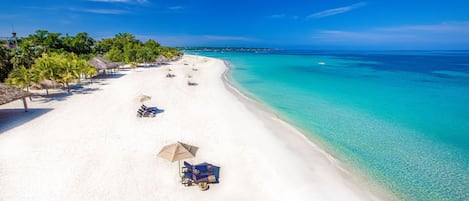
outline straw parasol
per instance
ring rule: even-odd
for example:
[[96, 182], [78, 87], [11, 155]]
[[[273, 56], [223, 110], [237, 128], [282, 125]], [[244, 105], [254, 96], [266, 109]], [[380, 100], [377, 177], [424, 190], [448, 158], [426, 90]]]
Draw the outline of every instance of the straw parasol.
[[158, 57], [157, 57], [155, 62], [158, 64], [161, 64], [165, 62], [169, 61], [166, 57], [162, 55], [158, 55]]
[[178, 161], [178, 167], [180, 167], [180, 160], [191, 158], [195, 157], [198, 147], [180, 142], [179, 141], [176, 143], [164, 146], [158, 154], [158, 156], [172, 162]]
[[98, 70], [101, 70], [114, 69], [119, 67], [119, 64], [114, 62], [111, 62], [101, 57], [94, 57], [88, 61], [88, 65], [89, 64], [93, 66]]
[[39, 84], [41, 88], [51, 89], [51, 88], [55, 89], [56, 88], [60, 88], [61, 84], [57, 82], [52, 80], [41, 80]]
[[143, 102], [150, 100], [151, 100], [151, 96], [145, 95], [141, 94], [143, 95], [140, 95], [137, 97], [137, 101], [142, 103]]
[[24, 91], [21, 89], [6, 85], [2, 83], [0, 83], [0, 105], [2, 105], [22, 98], [24, 106], [26, 112], [27, 111], [27, 107], [26, 100], [25, 98], [32, 95], [32, 93]]

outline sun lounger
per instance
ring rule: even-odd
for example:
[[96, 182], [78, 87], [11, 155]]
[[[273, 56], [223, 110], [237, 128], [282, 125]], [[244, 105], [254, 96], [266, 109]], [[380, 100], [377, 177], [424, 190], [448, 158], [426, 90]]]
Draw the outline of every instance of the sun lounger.
[[203, 182], [208, 183], [219, 183], [219, 175], [220, 167], [218, 167], [208, 163], [203, 163], [195, 165], [191, 165], [191, 164], [185, 161], [184, 162], [184, 167], [182, 168], [183, 176], [182, 180], [185, 185], [189, 183], [191, 183], [189, 184], [196, 183], [195, 184]]
[[147, 107], [146, 105], [142, 104], [141, 108], [142, 110], [150, 112], [155, 113], [159, 110], [157, 107]]
[[184, 172], [182, 179], [182, 184], [187, 187], [187, 186], [191, 186], [195, 181], [194, 175], [190, 172]]
[[140, 109], [137, 111], [137, 117], [141, 118], [142, 117], [155, 117], [156, 113], [155, 111], [155, 113]]

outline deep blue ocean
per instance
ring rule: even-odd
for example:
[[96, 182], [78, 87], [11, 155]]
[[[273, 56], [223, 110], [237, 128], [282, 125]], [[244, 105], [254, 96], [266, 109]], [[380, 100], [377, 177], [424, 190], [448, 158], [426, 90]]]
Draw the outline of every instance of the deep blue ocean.
[[314, 141], [321, 145], [348, 167], [363, 173], [403, 200], [447, 200], [458, 201], [469, 200], [469, 51], [308, 51], [264, 50], [243, 52], [214, 52], [192, 51], [187, 53], [215, 57], [227, 61], [232, 69], [228, 75], [230, 80], [244, 93], [274, 110], [287, 121], [304, 131]]

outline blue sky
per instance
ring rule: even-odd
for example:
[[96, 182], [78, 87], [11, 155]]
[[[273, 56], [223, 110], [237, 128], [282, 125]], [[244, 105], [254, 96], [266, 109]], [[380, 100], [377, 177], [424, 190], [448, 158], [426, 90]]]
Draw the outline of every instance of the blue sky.
[[25, 36], [40, 28], [55, 32], [74, 34], [87, 31], [94, 38], [112, 37], [115, 33], [125, 32], [132, 33], [142, 40], [153, 38], [164, 45], [177, 46], [239, 46], [262, 47], [328, 49], [469, 49], [469, 0], [424, 1], [394, 0], [370, 1], [350, 0], [291, 0], [287, 1], [273, 0], [269, 1], [249, 0], [226, 1], [220, 0], [38, 0], [29, 0], [13, 1], [0, 0], [2, 7], [0, 14], [0, 36], [9, 36], [12, 24], [20, 36]]

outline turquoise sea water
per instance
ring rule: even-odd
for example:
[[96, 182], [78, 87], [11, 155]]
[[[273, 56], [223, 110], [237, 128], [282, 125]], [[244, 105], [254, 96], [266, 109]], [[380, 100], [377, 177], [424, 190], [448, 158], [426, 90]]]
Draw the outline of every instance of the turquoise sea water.
[[246, 52], [189, 52], [224, 59], [231, 65], [232, 69], [228, 75], [232, 82], [245, 93], [269, 106], [294, 125], [304, 130], [347, 165], [364, 173], [404, 200], [469, 200], [469, 52], [460, 51], [432, 52], [419, 51], [397, 52], [318, 52], [296, 51], [267, 51], [262, 53]]

